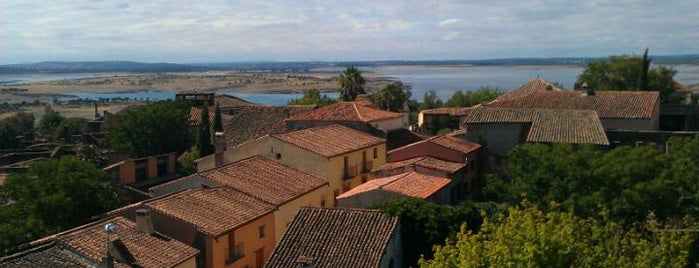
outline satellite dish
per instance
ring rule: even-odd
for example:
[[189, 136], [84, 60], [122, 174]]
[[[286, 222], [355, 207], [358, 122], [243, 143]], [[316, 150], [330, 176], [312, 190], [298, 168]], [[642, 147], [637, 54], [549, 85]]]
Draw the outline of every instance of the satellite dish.
[[106, 223], [104, 227], [104, 232], [108, 234], [114, 234], [118, 230], [118, 226], [114, 223]]

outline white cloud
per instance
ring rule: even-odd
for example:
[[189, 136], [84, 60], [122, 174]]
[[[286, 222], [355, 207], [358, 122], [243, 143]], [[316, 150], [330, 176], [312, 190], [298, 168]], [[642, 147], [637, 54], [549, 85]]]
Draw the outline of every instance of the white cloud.
[[441, 21], [436, 25], [441, 26], [446, 26], [455, 24], [460, 22], [462, 20], [458, 19], [448, 19], [446, 20]]

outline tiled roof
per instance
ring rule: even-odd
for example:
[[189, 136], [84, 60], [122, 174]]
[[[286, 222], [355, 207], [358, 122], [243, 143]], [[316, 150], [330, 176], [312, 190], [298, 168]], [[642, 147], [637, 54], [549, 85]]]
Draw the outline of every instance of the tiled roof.
[[218, 236], [260, 217], [272, 212], [275, 208], [271, 205], [263, 202], [237, 190], [227, 187], [212, 188], [199, 190], [188, 190], [159, 199], [144, 203], [149, 207], [159, 212], [182, 220], [194, 226], [203, 233], [213, 236]]
[[446, 135], [438, 136], [428, 140], [429, 142], [448, 148], [463, 152], [464, 153], [468, 153], [478, 149], [482, 146], [477, 143], [459, 139], [454, 137], [449, 134], [444, 134]]
[[321, 107], [309, 112], [293, 116], [286, 120], [291, 121], [334, 121], [369, 122], [393, 118], [398, 118], [403, 116], [399, 113], [396, 113], [378, 109], [367, 106], [360, 102], [340, 102], [326, 106]]
[[517, 98], [531, 94], [535, 92], [550, 91], [566, 91], [552, 83], [541, 78], [538, 77], [498, 97], [495, 101], [501, 101], [513, 99]]
[[104, 224], [108, 222], [115, 223], [118, 227], [116, 233], [109, 236], [110, 240], [119, 239], [141, 267], [173, 267], [195, 256], [199, 251], [176, 240], [160, 235], [148, 235], [137, 230], [134, 222], [121, 217], [116, 217], [95, 224], [91, 224], [63, 235], [58, 236], [59, 243], [81, 254], [96, 262], [101, 261], [106, 254], [106, 235], [103, 229]]
[[378, 171], [391, 170], [402, 167], [409, 166], [416, 166], [452, 173], [456, 172], [467, 165], [464, 163], [459, 163], [447, 161], [442, 160], [428, 156], [418, 157], [409, 159], [402, 161], [391, 163], [386, 164], [380, 167], [373, 170], [374, 172]]
[[[228, 107], [247, 106], [251, 106], [256, 105], [243, 99], [234, 96], [226, 95], [218, 95], [218, 94], [214, 96], [214, 105], [209, 108], [214, 108], [217, 103], [218, 103], [219, 107], [222, 108]], [[209, 109], [212, 110], [214, 109]]]
[[609, 143], [601, 123], [595, 111], [581, 110], [557, 110], [535, 109], [517, 109], [495, 108], [480, 108], [474, 110], [464, 122], [468, 130], [470, 124], [509, 123], [527, 123], [532, 124], [527, 137], [527, 141], [532, 142], [564, 142], [582, 144], [589, 144], [608, 145]]
[[446, 186], [452, 181], [448, 178], [435, 176], [410, 171], [392, 176], [372, 180], [358, 186], [338, 196], [338, 199], [346, 198], [352, 196], [362, 193], [378, 189], [382, 189], [386, 191], [392, 192], [406, 196], [424, 199], [428, 198]]
[[318, 188], [328, 184], [324, 179], [298, 170], [267, 158], [260, 156], [250, 158], [198, 174], [224, 185], [235, 188], [265, 201], [276, 205], [280, 205]]
[[275, 248], [265, 266], [278, 268], [285, 267], [294, 268], [298, 267], [297, 261], [301, 258], [306, 260], [316, 267], [379, 267], [383, 255], [390, 239], [397, 234], [398, 218], [387, 215], [377, 210], [326, 208], [316, 208], [304, 207], [297, 214], [280, 242]]
[[530, 94], [516, 98], [500, 101], [495, 101], [485, 105], [488, 107], [511, 108], [548, 109], [591, 110], [598, 112], [597, 113], [601, 119], [646, 119], [651, 118], [655, 109], [656, 105], [659, 101], [659, 93], [656, 91], [596, 91], [594, 95], [585, 95], [578, 91], [545, 91], [541, 92], [534, 92]]
[[385, 142], [385, 140], [348, 127], [337, 124], [315, 127], [286, 133], [271, 135], [274, 137], [283, 141], [290, 143], [307, 150], [321, 155], [325, 157], [331, 157], [346, 153], [381, 144]]
[[33, 248], [27, 250], [13, 255], [0, 258], [0, 267], [5, 268], [36, 268], [53, 267], [57, 268], [80, 267], [90, 267], [92, 266], [81, 261], [71, 254], [61, 249], [53, 242]]
[[415, 132], [409, 130], [404, 128], [400, 128], [395, 130], [389, 131], [386, 136], [386, 144], [387, 150], [391, 150], [397, 148], [413, 143], [429, 138], [429, 136]]
[[[194, 107], [190, 107], [190, 123], [193, 125], [198, 125], [201, 123], [201, 119], [203, 110], [199, 108]], [[222, 121], [222, 125], [226, 126], [227, 125], [228, 125], [230, 121], [233, 118], [229, 115], [221, 113], [223, 114], [221, 115]], [[210, 126], [213, 126], [214, 118], [215, 120], [215, 111], [211, 109], [209, 109], [209, 116]]]
[[469, 112], [468, 111], [472, 109], [472, 107], [440, 107], [438, 108], [423, 110], [420, 112], [427, 115], [443, 115], [460, 116], [465, 115]]
[[311, 106], [245, 106], [226, 110], [225, 112], [230, 117], [224, 125], [224, 129], [226, 140], [228, 146], [234, 146], [256, 139], [265, 135], [286, 132], [286, 124], [284, 120], [289, 117], [310, 111], [315, 107]]

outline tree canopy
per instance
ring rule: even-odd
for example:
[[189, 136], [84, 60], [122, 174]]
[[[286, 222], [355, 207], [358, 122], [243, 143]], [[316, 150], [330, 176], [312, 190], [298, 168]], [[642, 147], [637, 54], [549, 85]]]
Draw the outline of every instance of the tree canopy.
[[577, 217], [573, 213], [555, 211], [545, 212], [524, 201], [522, 207], [511, 207], [506, 214], [501, 214], [494, 220], [486, 218], [477, 233], [463, 227], [455, 239], [447, 239], [445, 245], [435, 247], [434, 259], [420, 261], [420, 267], [647, 267], [686, 267], [688, 260], [689, 248], [693, 240], [692, 233], [669, 230], [661, 232], [662, 227], [651, 220], [646, 223], [643, 230], [625, 230], [613, 222]]
[[176, 101], [161, 101], [135, 107], [125, 112], [121, 119], [110, 128], [107, 137], [107, 141], [110, 147], [115, 149], [133, 153], [139, 156], [145, 156], [154, 155], [172, 152], [182, 152], [191, 146], [193, 140], [189, 130], [190, 108], [184, 103]]
[[409, 100], [412, 95], [409, 87], [399, 81], [388, 84], [375, 93], [371, 96], [373, 101], [378, 108], [388, 110], [394, 112], [404, 112]]
[[61, 140], [59, 139], [69, 140], [73, 135], [77, 135], [82, 134], [85, 130], [87, 126], [88, 120], [84, 118], [71, 117], [64, 120], [57, 126], [53, 136], [55, 140]]
[[361, 73], [357, 68], [353, 66], [349, 66], [340, 74], [338, 82], [340, 87], [339, 89], [340, 95], [340, 99], [344, 101], [351, 101], [355, 99], [358, 95], [362, 94], [366, 94], [366, 92], [363, 86], [364, 86], [366, 82]]
[[468, 107], [487, 102], [491, 101], [498, 97], [504, 93], [504, 91], [498, 88], [488, 87], [490, 86], [485, 86], [473, 91], [468, 91], [465, 93], [461, 91], [455, 92], [450, 99], [446, 101], [445, 106], [452, 107]]
[[660, 66], [649, 68], [651, 59], [647, 58], [647, 50], [643, 57], [625, 55], [621, 56], [611, 56], [607, 59], [601, 59], [587, 64], [584, 71], [580, 74], [576, 83], [578, 85], [585, 83], [595, 90], [633, 91], [637, 90], [650, 91], [660, 91], [661, 100], [667, 101], [676, 88], [676, 83], [674, 80], [677, 71], [670, 67], [664, 66]]
[[325, 95], [321, 95], [320, 91], [317, 89], [310, 89], [304, 92], [303, 97], [290, 100], [287, 104], [290, 105], [309, 105], [326, 106], [332, 104], [336, 102], [336, 100], [329, 97]]
[[38, 132], [45, 135], [54, 134], [56, 129], [61, 123], [65, 118], [57, 112], [52, 109], [51, 106], [46, 106], [44, 110], [44, 114], [38, 124]]
[[34, 132], [34, 116], [32, 113], [20, 112], [8, 117], [0, 120], [0, 149], [11, 149], [20, 147], [20, 142], [17, 138], [17, 136], [30, 132]]
[[424, 94], [423, 98], [423, 102], [421, 103], [420, 104], [418, 109], [419, 111], [441, 107], [444, 105], [443, 100], [439, 99], [435, 90], [429, 90]]

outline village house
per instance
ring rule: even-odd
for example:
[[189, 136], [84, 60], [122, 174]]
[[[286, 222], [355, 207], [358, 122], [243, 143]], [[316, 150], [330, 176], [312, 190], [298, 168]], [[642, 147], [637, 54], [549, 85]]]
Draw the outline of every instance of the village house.
[[275, 245], [275, 235], [274, 206], [230, 187], [217, 187], [197, 190], [187, 190], [147, 201], [141, 205], [151, 211], [155, 229], [184, 243], [193, 246], [201, 252], [198, 262], [201, 267], [261, 267]]
[[356, 208], [368, 208], [374, 205], [380, 205], [395, 199], [404, 198], [417, 198], [426, 200], [441, 204], [451, 204], [451, 193], [449, 185], [452, 184], [452, 179], [445, 176], [438, 176], [425, 174], [413, 171], [408, 171], [396, 175], [374, 179], [356, 187], [345, 193], [337, 197], [337, 203], [338, 207]]
[[266, 135], [287, 132], [285, 119], [313, 110], [315, 106], [295, 106], [244, 106], [225, 108], [221, 108], [222, 114], [228, 118], [223, 125], [225, 142], [227, 146], [235, 146], [261, 137]]
[[397, 217], [387, 215], [377, 210], [326, 208], [307, 208], [302, 208], [291, 223], [287, 232], [272, 253], [265, 266], [271, 268], [282, 268], [313, 267], [317, 268], [334, 267], [402, 267], [402, 246], [400, 234], [400, 225]]
[[122, 185], [130, 185], [138, 188], [142, 188], [165, 180], [172, 179], [175, 174], [176, 153], [171, 153], [131, 159], [124, 160], [110, 165], [102, 169], [112, 180]]
[[328, 205], [328, 182], [322, 178], [298, 170], [273, 160], [260, 156], [256, 156], [169, 182], [150, 189], [154, 196], [161, 196], [187, 189], [200, 189], [206, 187], [212, 187], [223, 186], [232, 188], [247, 194], [276, 207], [274, 214], [274, 226], [275, 242], [279, 242], [287, 227], [298, 210], [304, 206], [318, 206], [323, 207]]
[[[11, 267], [15, 268], [28, 267], [162, 267], [193, 268], [197, 265], [195, 256], [198, 254], [198, 250], [162, 234], [155, 232], [147, 220], [134, 222], [122, 217], [113, 217], [79, 227], [33, 242], [30, 249], [0, 259], [0, 267]], [[110, 223], [109, 233], [105, 230]], [[109, 244], [109, 256], [107, 248]]]
[[328, 200], [327, 206], [335, 206], [335, 197], [354, 187], [371, 179], [369, 172], [373, 167], [382, 165], [386, 163], [386, 147], [385, 140], [357, 130], [338, 124], [332, 124], [284, 133], [268, 135], [263, 137], [197, 160], [197, 168], [199, 172], [213, 169], [220, 166], [254, 156], [259, 155], [278, 161], [301, 171], [312, 174], [325, 179], [329, 184], [327, 191]]
[[437, 134], [441, 129], [449, 129], [454, 130], [459, 129], [460, 123], [467, 114], [471, 107], [441, 107], [437, 108], [423, 110], [418, 113], [418, 130], [422, 133], [433, 135]]
[[515, 145], [527, 142], [538, 143], [553, 143], [562, 142], [574, 144], [590, 144], [600, 146], [608, 146], [609, 142], [596, 112], [591, 110], [537, 109], [524, 109], [490, 108], [481, 107], [473, 110], [462, 124], [466, 130], [465, 135], [470, 140], [482, 144], [487, 154], [497, 156], [504, 156]]

